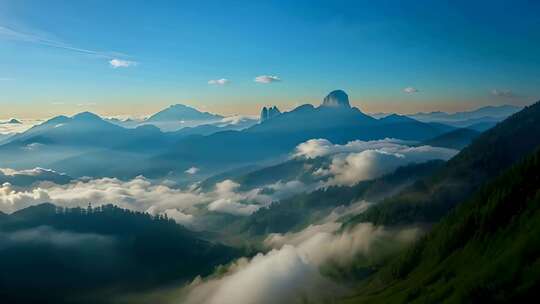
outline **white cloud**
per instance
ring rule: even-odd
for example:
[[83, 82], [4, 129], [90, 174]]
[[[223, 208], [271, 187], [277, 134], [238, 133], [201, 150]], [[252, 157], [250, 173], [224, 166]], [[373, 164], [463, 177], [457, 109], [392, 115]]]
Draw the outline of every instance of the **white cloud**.
[[35, 176], [46, 175], [65, 175], [54, 170], [37, 167], [33, 169], [17, 170], [12, 169], [8, 168], [0, 168], [0, 173], [5, 175], [12, 176], [21, 175], [32, 176], [37, 177]]
[[293, 154], [294, 157], [303, 157], [311, 159], [315, 158], [339, 153], [356, 152], [360, 152], [365, 150], [387, 148], [400, 148], [413, 143], [413, 142], [390, 138], [381, 139], [381, 140], [364, 141], [358, 140], [352, 141], [344, 145], [335, 145], [327, 139], [321, 139], [312, 139], [302, 143], [297, 146]]
[[195, 167], [192, 167], [188, 169], [184, 172], [191, 175], [193, 175], [199, 172], [199, 168]]
[[164, 213], [170, 218], [171, 218], [177, 223], [185, 226], [188, 227], [192, 226], [193, 223], [195, 218], [193, 215], [184, 213], [180, 211], [177, 209], [168, 209], [163, 212]]
[[513, 97], [515, 96], [513, 92], [510, 90], [501, 90], [495, 89], [491, 91], [491, 95], [498, 97], [505, 97], [510, 98], [508, 97]]
[[243, 123], [247, 123], [252, 122], [256, 120], [258, 121], [258, 116], [237, 115], [236, 115], [232, 116], [224, 117], [220, 122], [223, 124], [220, 126], [231, 125], [237, 125]]
[[230, 80], [223, 78], [220, 79], [210, 80], [209, 79], [208, 84], [213, 85], [225, 85], [231, 82], [230, 81]]
[[259, 76], [255, 77], [254, 81], [258, 83], [268, 84], [269, 83], [282, 81], [281, 80], [278, 76], [264, 75]]
[[0, 134], [8, 134], [19, 133], [23, 132], [27, 130], [33, 126], [42, 122], [43, 121], [32, 119], [17, 119], [22, 123], [20, 124], [16, 124], [0, 123]]
[[45, 145], [41, 143], [30, 143], [23, 147], [24, 150], [30, 151], [34, 151], [40, 149]]
[[417, 93], [420, 91], [416, 88], [412, 87], [407, 87], [403, 89], [403, 92], [407, 94], [412, 94]]
[[125, 68], [138, 65], [137, 64], [137, 62], [119, 59], [114, 58], [109, 61], [110, 66], [114, 68]]
[[341, 225], [333, 221], [319, 225], [311, 226], [298, 233], [287, 235], [272, 235], [265, 243], [275, 248], [265, 254], [261, 253], [250, 259], [242, 258], [238, 260], [222, 275], [205, 280], [198, 278], [186, 288], [186, 297], [179, 299], [181, 303], [196, 304], [207, 304], [294, 303], [319, 303], [332, 302], [332, 298], [343, 294], [347, 291], [322, 275], [318, 269], [327, 263], [336, 263], [343, 266], [348, 265], [360, 256], [373, 260], [383, 259], [388, 252], [390, 247], [396, 249], [415, 240], [420, 233], [419, 229], [413, 228], [398, 230], [392, 230], [366, 223], [360, 224], [352, 229], [337, 233]]
[[459, 151], [451, 149], [427, 146], [408, 146], [406, 141], [391, 139], [387, 139], [371, 141], [352, 141], [344, 145], [335, 145], [325, 139], [313, 139], [297, 145], [293, 157], [317, 158], [316, 157], [330, 156], [331, 162], [328, 167], [322, 167], [313, 172], [316, 177], [328, 177], [325, 186], [338, 185], [342, 185], [351, 186], [361, 181], [376, 178], [391, 172], [397, 168], [412, 163], [418, 163], [436, 159], [446, 160], [454, 156]]
[[98, 104], [94, 102], [88, 102], [86, 103], [78, 103], [77, 106], [80, 107], [96, 106]]
[[[245, 191], [241, 190], [239, 184], [229, 180], [217, 183], [214, 189], [205, 192], [196, 187], [190, 187], [186, 189], [176, 188], [173, 183], [162, 182], [157, 184], [140, 176], [128, 181], [124, 181], [114, 178], [89, 179], [71, 180], [63, 178], [63, 184], [56, 184], [57, 179], [49, 178], [41, 180], [49, 182], [37, 182], [23, 188], [15, 186], [9, 183], [0, 184], [0, 211], [9, 213], [33, 205], [48, 202], [67, 207], [85, 206], [90, 202], [95, 205], [99, 205], [112, 203], [123, 208], [157, 214], [166, 214], [181, 224], [199, 227], [205, 227], [204, 218], [200, 218], [201, 211], [225, 213], [241, 216], [247, 216], [261, 208], [269, 206], [272, 202], [302, 190], [302, 184], [298, 182], [278, 183]], [[55, 171], [39, 171], [44, 169], [17, 171], [10, 169], [1, 169], [10, 174], [34, 174]], [[62, 176], [57, 174], [53, 177]]]

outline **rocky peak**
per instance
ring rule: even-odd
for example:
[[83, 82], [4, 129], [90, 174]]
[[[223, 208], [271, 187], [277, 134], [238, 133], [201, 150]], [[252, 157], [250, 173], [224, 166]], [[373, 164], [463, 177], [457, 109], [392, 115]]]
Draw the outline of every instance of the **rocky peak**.
[[276, 116], [281, 114], [280, 110], [276, 107], [278, 106], [274, 106], [272, 107], [263, 107], [263, 109], [261, 111], [260, 118], [260, 122], [262, 122], [272, 118]]
[[325, 97], [321, 106], [324, 107], [340, 107], [351, 108], [349, 101], [348, 95], [342, 90], [335, 90], [331, 92]]

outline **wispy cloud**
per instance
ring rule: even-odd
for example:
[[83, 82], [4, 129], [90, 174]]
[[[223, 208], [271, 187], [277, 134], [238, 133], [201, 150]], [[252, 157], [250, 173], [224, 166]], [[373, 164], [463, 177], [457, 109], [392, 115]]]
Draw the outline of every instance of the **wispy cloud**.
[[221, 78], [221, 79], [210, 80], [209, 79], [208, 84], [213, 85], [225, 85], [229, 83], [231, 81], [225, 78]]
[[125, 60], [115, 58], [111, 60], [110, 59], [109, 64], [114, 68], [125, 68], [135, 66], [137, 65], [137, 62]]
[[199, 172], [199, 168], [195, 167], [192, 167], [188, 169], [184, 172], [191, 175], [195, 174]]
[[420, 91], [416, 88], [412, 87], [407, 87], [402, 90], [402, 91], [407, 94], [412, 94], [417, 93]]
[[98, 57], [112, 59], [114, 60], [117, 57], [130, 57], [127, 55], [119, 52], [101, 51], [77, 47], [67, 43], [45, 37], [45, 35], [21, 31], [13, 28], [0, 25], [0, 39], [5, 39], [30, 43], [36, 44], [48, 47], [60, 49], [73, 52], [96, 56]]
[[512, 90], [504, 90], [494, 89], [491, 91], [491, 95], [499, 97], [506, 97], [508, 98], [515, 97], [515, 95]]
[[259, 76], [255, 77], [254, 81], [258, 83], [268, 84], [269, 83], [282, 81], [281, 80], [278, 76], [264, 75]]
[[88, 102], [86, 103], [78, 103], [77, 106], [80, 107], [95, 106], [98, 104], [94, 102]]

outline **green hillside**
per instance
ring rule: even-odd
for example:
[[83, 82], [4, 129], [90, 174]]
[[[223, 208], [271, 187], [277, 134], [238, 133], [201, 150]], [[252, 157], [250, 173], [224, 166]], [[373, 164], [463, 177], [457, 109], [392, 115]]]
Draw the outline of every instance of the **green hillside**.
[[535, 295], [540, 283], [540, 150], [509, 170], [479, 191], [442, 220], [430, 233], [409, 250], [390, 263], [360, 288], [357, 295], [344, 300], [343, 303], [521, 303]]
[[533, 152], [540, 142], [540, 103], [537, 102], [508, 118], [493, 128], [483, 133], [457, 155], [447, 162], [445, 166], [434, 175], [417, 182], [397, 195], [389, 198], [350, 220], [347, 225], [353, 225], [359, 222], [372, 222], [376, 224], [393, 225], [406, 224], [414, 222], [435, 222], [445, 215], [458, 203], [466, 199], [486, 182], [500, 173], [527, 155]]

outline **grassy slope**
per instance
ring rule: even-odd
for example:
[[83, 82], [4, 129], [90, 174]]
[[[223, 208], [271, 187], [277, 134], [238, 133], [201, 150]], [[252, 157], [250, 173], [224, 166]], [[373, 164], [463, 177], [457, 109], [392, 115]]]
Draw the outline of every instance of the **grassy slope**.
[[526, 296], [534, 295], [540, 286], [540, 151], [536, 153], [508, 171], [480, 190], [469, 200], [462, 204], [439, 223], [434, 230], [409, 250], [384, 268], [367, 283], [360, 287], [358, 295], [342, 301], [346, 303], [470, 303], [524, 302]]

